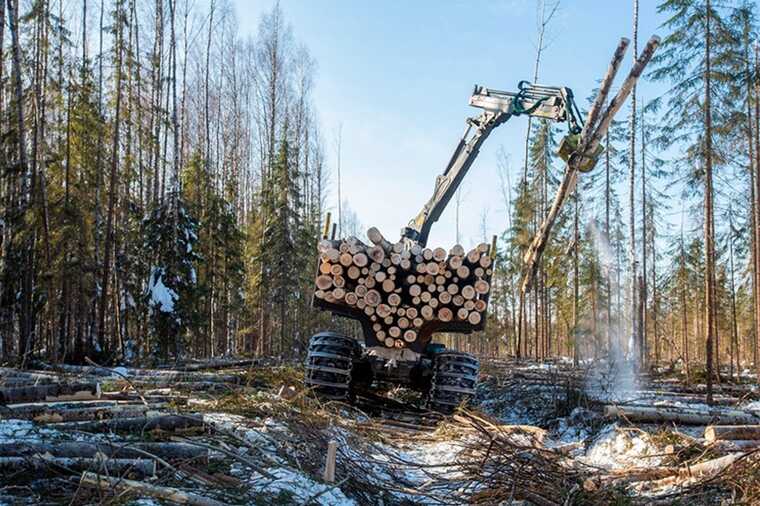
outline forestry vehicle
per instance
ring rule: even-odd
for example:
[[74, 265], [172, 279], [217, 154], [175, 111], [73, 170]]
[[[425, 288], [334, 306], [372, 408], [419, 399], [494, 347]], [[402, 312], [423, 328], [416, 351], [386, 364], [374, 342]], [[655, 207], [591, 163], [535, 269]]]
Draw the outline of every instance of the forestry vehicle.
[[[470, 354], [445, 348], [431, 339], [434, 332], [470, 333], [484, 328], [489, 286], [495, 250], [495, 237], [491, 245], [481, 245], [468, 253], [456, 245], [449, 254], [441, 248], [426, 249], [429, 232], [458, 188], [478, 154], [481, 146], [494, 129], [513, 117], [523, 115], [559, 122], [566, 122], [569, 132], [560, 145], [559, 154], [566, 159], [576, 150], [582, 128], [579, 112], [569, 88], [543, 86], [522, 81], [516, 93], [475, 86], [468, 104], [482, 110], [479, 116], [466, 119], [466, 128], [442, 174], [437, 177], [432, 197], [402, 231], [398, 243], [390, 243], [374, 228], [367, 233], [374, 246], [365, 245], [355, 238], [335, 240], [335, 226], [329, 239], [329, 214], [320, 247], [320, 257], [313, 305], [336, 315], [355, 319], [362, 325], [364, 345], [353, 337], [331, 332], [321, 332], [311, 337], [308, 351], [305, 382], [321, 396], [347, 400], [352, 399], [357, 389], [400, 384], [422, 392], [430, 409], [448, 413], [474, 394], [479, 370], [479, 361]], [[586, 171], [592, 169], [599, 153], [587, 158], [577, 170]]]

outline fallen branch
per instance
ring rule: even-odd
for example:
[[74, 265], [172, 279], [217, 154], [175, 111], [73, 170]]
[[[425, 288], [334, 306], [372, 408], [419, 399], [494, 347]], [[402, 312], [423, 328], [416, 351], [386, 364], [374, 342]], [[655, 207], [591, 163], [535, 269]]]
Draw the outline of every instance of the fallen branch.
[[83, 486], [99, 489], [103, 491], [109, 491], [135, 494], [140, 497], [152, 497], [169, 501], [180, 504], [185, 504], [193, 506], [223, 506], [222, 502], [195, 494], [183, 491], [177, 488], [152, 485], [138, 481], [108, 477], [90, 472], [84, 472], [79, 483]]

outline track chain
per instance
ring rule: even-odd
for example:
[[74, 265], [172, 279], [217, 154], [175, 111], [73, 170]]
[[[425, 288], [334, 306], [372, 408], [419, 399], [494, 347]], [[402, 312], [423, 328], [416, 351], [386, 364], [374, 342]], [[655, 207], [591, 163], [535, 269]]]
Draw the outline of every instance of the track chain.
[[321, 397], [336, 400], [349, 400], [352, 394], [351, 389], [351, 374], [356, 347], [355, 341], [351, 338], [335, 334], [323, 333], [313, 336], [310, 340], [306, 363], [305, 384], [310, 387]]
[[428, 397], [428, 408], [443, 413], [451, 413], [461, 404], [474, 396], [479, 372], [479, 361], [471, 355], [463, 352], [451, 351], [446, 351], [435, 355], [433, 367], [433, 374], [430, 391]]

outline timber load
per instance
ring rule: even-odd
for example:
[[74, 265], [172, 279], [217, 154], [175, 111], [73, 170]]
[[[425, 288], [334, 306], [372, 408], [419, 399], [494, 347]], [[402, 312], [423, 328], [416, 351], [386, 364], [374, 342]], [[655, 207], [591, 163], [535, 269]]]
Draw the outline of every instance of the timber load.
[[358, 321], [362, 324], [366, 346], [384, 346], [390, 348], [407, 348], [419, 353], [423, 351], [434, 332], [470, 333], [484, 328], [494, 266], [493, 245], [481, 244], [468, 252], [459, 244], [448, 250], [441, 248], [424, 248], [418, 244], [406, 241], [391, 243], [373, 226], [367, 234], [372, 245], [368, 245], [353, 237], [341, 240], [324, 239], [319, 242], [319, 256], [313, 301], [314, 306]]

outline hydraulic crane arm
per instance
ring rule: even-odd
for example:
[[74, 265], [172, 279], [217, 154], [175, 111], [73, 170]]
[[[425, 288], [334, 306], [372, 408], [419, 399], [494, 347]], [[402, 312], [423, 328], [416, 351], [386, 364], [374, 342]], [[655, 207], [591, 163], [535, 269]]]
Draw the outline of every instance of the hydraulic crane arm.
[[482, 113], [476, 118], [468, 118], [465, 132], [456, 147], [443, 173], [437, 177], [433, 195], [420, 212], [402, 231], [402, 236], [423, 246], [426, 244], [431, 227], [437, 221], [461, 183], [478, 154], [481, 146], [495, 128], [504, 123], [513, 116], [525, 115], [557, 121], [567, 121], [570, 134], [578, 134], [582, 126], [579, 121], [580, 116], [571, 89], [564, 87], [550, 87], [533, 84], [523, 81], [518, 84], [518, 92], [507, 92], [476, 86], [469, 101], [471, 106], [483, 109]]

